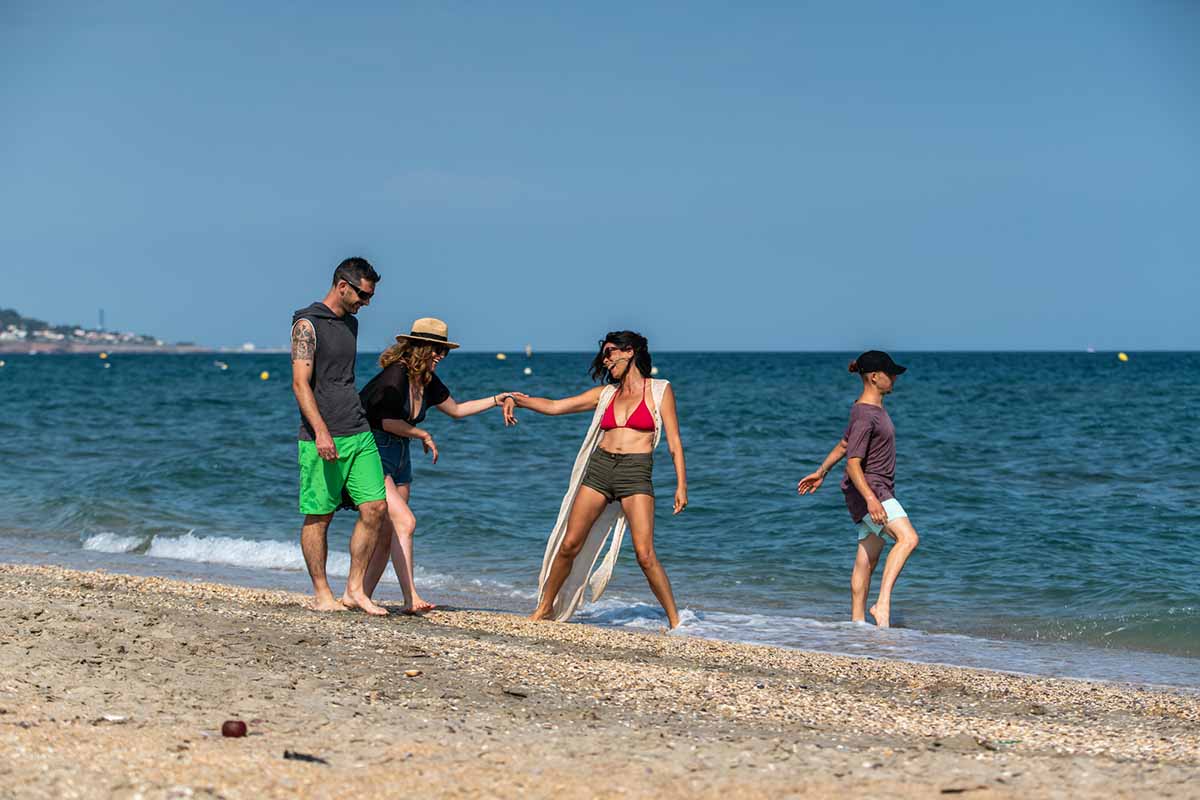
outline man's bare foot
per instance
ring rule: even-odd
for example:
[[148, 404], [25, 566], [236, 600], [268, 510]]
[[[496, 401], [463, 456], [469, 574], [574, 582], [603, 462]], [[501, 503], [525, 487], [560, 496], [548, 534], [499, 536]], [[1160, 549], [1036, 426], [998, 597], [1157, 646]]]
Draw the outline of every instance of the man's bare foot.
[[544, 609], [540, 607], [529, 616], [530, 621], [542, 621], [551, 615], [553, 609]]
[[326, 597], [316, 597], [309, 606], [311, 610], [322, 612], [333, 612], [346, 611], [347, 607], [330, 595]]
[[890, 610], [889, 605], [877, 603], [869, 609], [869, 612], [876, 622], [876, 626], [880, 628], [890, 628], [889, 614]]
[[372, 616], [388, 616], [387, 610], [376, 604], [368, 597], [364, 594], [360, 592], [352, 595], [347, 588], [341, 599], [341, 604], [350, 609], [359, 609]]

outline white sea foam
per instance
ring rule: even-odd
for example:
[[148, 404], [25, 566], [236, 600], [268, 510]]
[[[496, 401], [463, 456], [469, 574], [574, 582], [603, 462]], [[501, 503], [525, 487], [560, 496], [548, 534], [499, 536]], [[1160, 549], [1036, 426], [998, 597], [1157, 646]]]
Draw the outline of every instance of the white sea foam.
[[[305, 564], [300, 546], [297, 542], [263, 541], [221, 536], [203, 537], [189, 533], [176, 537], [156, 536], [151, 542], [146, 556], [249, 568], [260, 568], [290, 570], [305, 570]], [[327, 574], [344, 577], [349, 573], [349, 554], [330, 552], [327, 559]]]
[[107, 553], [126, 553], [135, 550], [145, 542], [142, 538], [134, 536], [122, 536], [112, 532], [102, 532], [88, 537], [82, 544], [83, 549], [88, 550]]

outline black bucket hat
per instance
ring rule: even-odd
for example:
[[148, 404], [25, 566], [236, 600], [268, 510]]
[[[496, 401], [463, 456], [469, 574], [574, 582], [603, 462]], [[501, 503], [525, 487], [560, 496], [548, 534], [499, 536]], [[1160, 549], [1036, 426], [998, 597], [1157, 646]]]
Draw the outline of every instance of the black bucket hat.
[[896, 364], [888, 353], [876, 350], [871, 350], [863, 353], [856, 358], [857, 372], [864, 374], [872, 372], [883, 372], [892, 376], [903, 374], [907, 368], [903, 366]]

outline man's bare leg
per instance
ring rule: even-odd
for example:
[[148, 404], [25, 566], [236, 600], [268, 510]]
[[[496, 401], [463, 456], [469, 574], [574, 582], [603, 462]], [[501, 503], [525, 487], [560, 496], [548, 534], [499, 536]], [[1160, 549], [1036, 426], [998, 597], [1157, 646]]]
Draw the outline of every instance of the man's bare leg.
[[364, 592], [364, 577], [379, 539], [387, 507], [386, 499], [359, 504], [359, 515], [350, 542], [350, 553], [351, 563], [345, 592], [341, 599], [343, 605], [350, 608], [357, 608], [373, 616], [386, 616], [388, 612], [373, 602]]
[[888, 522], [885, 531], [896, 539], [885, 562], [877, 603], [871, 607], [870, 612], [876, 621], [876, 625], [881, 628], [890, 627], [890, 602], [893, 588], [908, 558], [918, 545], [919, 539], [917, 533], [906, 516]]
[[856, 558], [851, 579], [852, 622], [865, 622], [866, 605], [872, 576], [885, 541], [878, 536], [873, 534], [859, 540]]
[[327, 544], [327, 532], [333, 513], [321, 515], [306, 515], [301, 534], [301, 545], [307, 568], [313, 585], [314, 595], [313, 609], [320, 611], [342, 611], [346, 608], [336, 600], [331, 591], [326, 574]]

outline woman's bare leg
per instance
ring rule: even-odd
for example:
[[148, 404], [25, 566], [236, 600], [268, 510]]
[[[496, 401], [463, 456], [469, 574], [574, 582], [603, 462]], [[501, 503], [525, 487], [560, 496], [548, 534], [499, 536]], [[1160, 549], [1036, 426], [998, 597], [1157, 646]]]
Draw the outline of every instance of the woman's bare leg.
[[885, 628], [890, 627], [890, 604], [893, 588], [908, 558], [918, 545], [919, 537], [907, 517], [902, 517], [887, 523], [885, 531], [896, 540], [886, 559], [878, 597], [875, 605], [871, 606], [870, 613], [875, 619], [878, 627]]
[[638, 562], [653, 592], [665, 611], [668, 618], [670, 628], [675, 629], [679, 624], [679, 617], [668, 576], [657, 558], [653, 543], [654, 521], [654, 498], [650, 495], [640, 494], [626, 497], [621, 500], [622, 507], [629, 524]]
[[852, 622], [865, 622], [866, 606], [872, 576], [885, 541], [877, 535], [871, 534], [859, 540], [856, 558], [851, 578]]
[[404, 611], [421, 612], [432, 610], [435, 606], [423, 600], [419, 595], [415, 586], [414, 569], [414, 533], [416, 525], [416, 519], [409, 505], [411, 484], [394, 485], [395, 489], [394, 495], [389, 491], [389, 513], [395, 533], [392, 543], [391, 552], [393, 566], [397, 574], [405, 600]]
[[385, 479], [388, 504], [388, 512], [384, 531], [386, 535], [373, 555], [364, 584], [368, 589], [368, 593], [373, 592], [386, 567], [390, 555], [404, 598], [404, 611], [428, 611], [435, 607], [420, 598], [416, 591], [413, 575], [413, 533], [417, 522], [408, 504], [411, 488], [410, 484], [397, 485], [389, 475]]
[[530, 615], [530, 619], [540, 620], [552, 615], [554, 601], [570, 573], [575, 558], [581, 550], [591, 528], [606, 506], [608, 502], [604, 495], [588, 486], [581, 486], [576, 496], [569, 515], [566, 533], [552, 564], [549, 576], [542, 590], [541, 601], [535, 611]]

